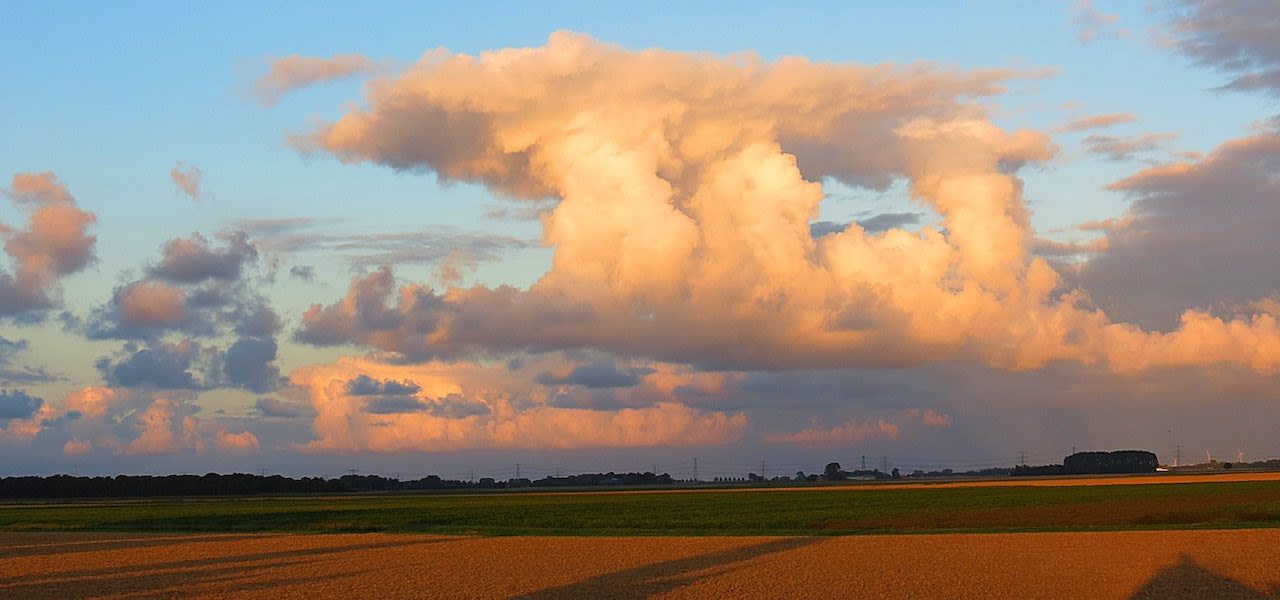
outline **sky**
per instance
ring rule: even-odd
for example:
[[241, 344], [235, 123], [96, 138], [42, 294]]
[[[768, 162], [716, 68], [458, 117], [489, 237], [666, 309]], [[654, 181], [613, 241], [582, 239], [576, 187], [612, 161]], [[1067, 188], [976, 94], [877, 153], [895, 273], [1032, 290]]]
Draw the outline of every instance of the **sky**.
[[0, 446], [0, 475], [259, 471], [330, 476], [353, 470], [392, 476], [511, 477], [582, 471], [659, 471], [701, 478], [818, 471], [829, 461], [904, 469], [962, 469], [1055, 462], [1073, 450], [1147, 448], [1164, 459], [1280, 457], [1280, 262], [1280, 9], [1272, 2], [1158, 2], [742, 3], [687, 3], [660, 11], [606, 3], [469, 3], [466, 7], [372, 2], [318, 9], [312, 4], [8, 3], [0, 52]]

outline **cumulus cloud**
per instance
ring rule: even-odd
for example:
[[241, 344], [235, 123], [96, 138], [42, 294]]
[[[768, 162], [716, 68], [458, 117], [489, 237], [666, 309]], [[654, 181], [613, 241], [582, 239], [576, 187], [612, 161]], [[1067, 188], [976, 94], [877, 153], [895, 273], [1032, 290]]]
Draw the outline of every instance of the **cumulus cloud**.
[[321, 83], [377, 73], [382, 70], [383, 66], [368, 58], [360, 55], [337, 55], [328, 58], [305, 56], [295, 54], [270, 61], [269, 71], [257, 79], [253, 87], [253, 91], [259, 102], [265, 106], [271, 106], [277, 103], [281, 97], [295, 90]]
[[832, 427], [823, 427], [816, 424], [812, 427], [790, 434], [769, 436], [765, 438], [766, 443], [781, 444], [792, 444], [813, 447], [848, 445], [858, 444], [877, 439], [896, 439], [901, 433], [900, 425], [881, 419], [873, 423], [866, 423], [850, 420]]
[[1280, 95], [1280, 44], [1275, 33], [1280, 27], [1280, 5], [1267, 1], [1237, 2], [1225, 0], [1178, 0], [1167, 4], [1168, 23], [1164, 32], [1177, 50], [1200, 65], [1220, 71], [1232, 79], [1221, 87], [1225, 90], [1249, 92], [1260, 91], [1273, 95]]
[[1136, 116], [1128, 113], [1113, 113], [1091, 116], [1078, 119], [1071, 121], [1058, 128], [1059, 132], [1076, 132], [1089, 130], [1106, 128], [1118, 125], [1137, 122]]
[[259, 441], [256, 435], [249, 431], [245, 431], [237, 433], [231, 433], [224, 430], [216, 431], [215, 444], [218, 450], [225, 452], [240, 453], [251, 453], [259, 450]]
[[[254, 283], [252, 267], [258, 262], [258, 250], [242, 231], [225, 234], [220, 248], [200, 234], [168, 240], [162, 247], [160, 259], [146, 267], [146, 277], [117, 286], [110, 300], [94, 308], [84, 324], [72, 324], [92, 339], [119, 339], [127, 342], [118, 353], [98, 359], [97, 366], [109, 386], [200, 390], [221, 387], [234, 387], [261, 393], [276, 389], [283, 381], [275, 362], [279, 351], [276, 336], [281, 328], [280, 318]], [[217, 346], [230, 335], [232, 339], [222, 350]]]
[[194, 201], [198, 201], [201, 196], [201, 181], [203, 173], [198, 167], [179, 161], [170, 172], [170, 178], [180, 190]]
[[35, 415], [45, 403], [42, 399], [31, 395], [24, 391], [15, 389], [0, 389], [0, 420], [21, 419], [28, 419]]
[[[1230, 362], [1269, 372], [1280, 369], [1280, 341], [1274, 316], [1256, 311], [1226, 319], [1193, 311], [1176, 332], [1152, 332], [1111, 319], [1032, 250], [1030, 220], [1017, 168], [1053, 156], [1055, 149], [1040, 132], [1000, 130], [970, 98], [998, 92], [1007, 72], [948, 72], [925, 66], [885, 67], [821, 64], [790, 58], [767, 64], [748, 54], [725, 58], [651, 50], [637, 53], [572, 34], [556, 33], [544, 47], [466, 55], [434, 52], [399, 76], [372, 84], [367, 103], [294, 143], [341, 159], [434, 173], [442, 179], [478, 182], [518, 198], [559, 198], [543, 223], [544, 242], [555, 249], [551, 269], [529, 289], [479, 286], [438, 292], [425, 285], [397, 283], [390, 268], [354, 278], [345, 298], [307, 310], [296, 339], [317, 344], [357, 344], [416, 360], [493, 357], [515, 353], [581, 348], [720, 369], [862, 367], [971, 359], [1004, 369], [1030, 369], [1067, 359], [1121, 371]], [[905, 178], [913, 198], [941, 216], [943, 227], [870, 233], [858, 225], [815, 239], [810, 229], [824, 195], [821, 180], [827, 176], [855, 185], [883, 186]]]
[[83, 326], [85, 334], [92, 339], [150, 340], [172, 333], [201, 337], [217, 336], [230, 331], [246, 337], [270, 337], [278, 331], [281, 323], [265, 297], [251, 285], [249, 268], [257, 262], [258, 255], [254, 244], [241, 232], [226, 234], [223, 247], [215, 247], [203, 236], [195, 234], [188, 238], [174, 238], [163, 244], [160, 260], [146, 267], [147, 277], [117, 286], [110, 301], [94, 308]]
[[[551, 448], [555, 449], [652, 446], [692, 446], [727, 443], [739, 439], [747, 423], [745, 414], [701, 411], [673, 402], [660, 402], [646, 407], [604, 410], [550, 406], [547, 396], [530, 387], [529, 382], [502, 369], [466, 364], [395, 365], [347, 357], [333, 364], [304, 367], [290, 373], [293, 384], [305, 390], [316, 414], [312, 427], [316, 438], [306, 447], [315, 451], [371, 451], [375, 452], [440, 451], [481, 448]], [[369, 400], [383, 397], [351, 394], [353, 380], [363, 382], [362, 375], [385, 391], [387, 382], [399, 387], [409, 380], [419, 390], [414, 400], [422, 406], [408, 410], [381, 410], [369, 406]], [[371, 391], [373, 384], [358, 383], [356, 391]]]
[[163, 244], [161, 262], [151, 267], [150, 274], [157, 278], [180, 283], [198, 283], [208, 280], [237, 280], [245, 268], [257, 260], [257, 251], [245, 232], [231, 232], [226, 237], [226, 245], [222, 248], [211, 248], [208, 239], [197, 233], [188, 238], [174, 238]]
[[1087, 137], [1083, 140], [1086, 150], [1091, 153], [1101, 155], [1113, 161], [1119, 161], [1128, 160], [1139, 154], [1158, 150], [1168, 142], [1177, 139], [1178, 135], [1169, 133], [1152, 133], [1133, 136], [1121, 137], [1095, 134]]
[[96, 238], [87, 232], [96, 220], [95, 214], [77, 208], [73, 197], [53, 173], [20, 173], [14, 176], [9, 187], [3, 191], [20, 209], [30, 214], [25, 228], [16, 228], [0, 222], [0, 237], [12, 265], [11, 271], [0, 265], [0, 318], [39, 318], [44, 311], [59, 305], [61, 292], [59, 281], [62, 277], [80, 271], [93, 260]]
[[574, 385], [592, 388], [611, 388], [630, 387], [639, 384], [642, 377], [655, 371], [649, 367], [640, 367], [620, 368], [614, 360], [601, 360], [576, 366], [565, 375], [558, 375], [551, 373], [540, 374], [536, 381], [545, 385]]
[[134, 426], [139, 433], [136, 437], [118, 450], [125, 454], [168, 454], [186, 450], [203, 451], [205, 444], [199, 430], [199, 422], [193, 415], [197, 408], [193, 405], [163, 396], [158, 396], [139, 414], [134, 419]]

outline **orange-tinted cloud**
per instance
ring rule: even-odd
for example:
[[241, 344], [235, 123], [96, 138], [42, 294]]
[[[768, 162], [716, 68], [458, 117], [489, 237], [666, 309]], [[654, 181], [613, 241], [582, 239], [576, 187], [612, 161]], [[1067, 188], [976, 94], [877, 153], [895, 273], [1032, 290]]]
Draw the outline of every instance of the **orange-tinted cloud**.
[[1112, 113], [1087, 117], [1071, 121], [1058, 128], [1058, 131], [1067, 132], [1072, 132], [1081, 131], [1111, 127], [1117, 125], [1136, 122], [1137, 120], [1135, 115], [1128, 113]]
[[[1193, 311], [1178, 332], [1151, 332], [1107, 317], [1081, 290], [1073, 290], [1036, 250], [1017, 167], [1052, 157], [1056, 149], [1041, 132], [1001, 130], [966, 98], [995, 93], [1012, 73], [820, 64], [789, 58], [769, 64], [749, 55], [725, 58], [660, 51], [634, 52], [569, 33], [556, 33], [544, 47], [465, 55], [434, 52], [399, 76], [371, 84], [367, 108], [355, 108], [295, 144], [352, 162], [372, 161], [399, 169], [430, 170], [445, 179], [476, 181], [516, 197], [560, 199], [543, 220], [543, 241], [554, 248], [552, 267], [531, 289], [475, 287], [437, 292], [424, 285], [398, 285], [389, 268], [354, 279], [345, 299], [307, 310], [297, 339], [318, 344], [354, 343], [421, 361], [581, 348], [726, 369], [772, 369], [907, 365], [933, 361], [972, 360], [1005, 369], [1035, 369], [1054, 361], [1079, 361], [1120, 371], [1229, 361], [1272, 373], [1280, 368], [1274, 319], [1265, 313], [1221, 320]], [[867, 230], [855, 225], [815, 239], [809, 228], [824, 197], [823, 176], [875, 187], [905, 178], [913, 197], [942, 217], [943, 228]]]
[[16, 268], [11, 273], [0, 267], [0, 316], [14, 316], [55, 307], [59, 301], [58, 278], [81, 270], [92, 260], [96, 238], [87, 232], [96, 220], [96, 216], [77, 207], [72, 196], [53, 173], [20, 173], [13, 177], [10, 187], [4, 190], [19, 207], [31, 211], [26, 228], [19, 229], [0, 223], [0, 239], [4, 239], [4, 249]]
[[182, 290], [160, 282], [143, 281], [131, 285], [124, 290], [119, 300], [122, 320], [127, 325], [145, 327], [169, 326], [180, 322], [185, 316], [185, 296]]
[[[333, 364], [303, 367], [290, 374], [294, 385], [304, 388], [316, 413], [313, 428], [316, 438], [305, 447], [314, 451], [443, 451], [480, 448], [571, 448], [710, 445], [737, 441], [746, 426], [746, 415], [701, 411], [677, 403], [661, 401], [641, 407], [613, 409], [565, 408], [554, 405], [548, 392], [529, 382], [530, 378], [501, 369], [455, 364], [392, 365], [364, 359], [345, 358]], [[373, 408], [384, 388], [371, 383], [394, 381], [391, 405]], [[354, 385], [362, 379], [370, 384]]]
[[872, 423], [862, 423], [854, 420], [850, 420], [832, 427], [824, 427], [816, 424], [812, 427], [790, 434], [769, 436], [765, 438], [766, 443], [785, 444], [793, 444], [812, 447], [816, 447], [857, 444], [877, 439], [893, 439], [899, 437], [902, 428], [897, 424], [882, 419]]
[[231, 433], [224, 430], [220, 430], [216, 432], [215, 441], [216, 447], [223, 452], [243, 453], [256, 452], [259, 448], [259, 441], [256, 435], [249, 431], [244, 431], [237, 433]]
[[201, 196], [201, 182], [203, 174], [202, 170], [194, 165], [189, 164], [179, 161], [170, 172], [170, 178], [180, 190], [194, 201], [198, 201]]
[[359, 55], [339, 55], [327, 58], [293, 55], [271, 61], [268, 72], [259, 78], [254, 84], [253, 91], [259, 102], [266, 106], [274, 105], [280, 98], [288, 93], [301, 88], [319, 83], [379, 72], [383, 67], [374, 61]]
[[204, 450], [204, 441], [200, 433], [198, 420], [189, 414], [189, 406], [167, 397], [157, 396], [136, 418], [134, 423], [140, 434], [119, 451], [126, 454], [167, 454], [189, 449], [200, 451]]

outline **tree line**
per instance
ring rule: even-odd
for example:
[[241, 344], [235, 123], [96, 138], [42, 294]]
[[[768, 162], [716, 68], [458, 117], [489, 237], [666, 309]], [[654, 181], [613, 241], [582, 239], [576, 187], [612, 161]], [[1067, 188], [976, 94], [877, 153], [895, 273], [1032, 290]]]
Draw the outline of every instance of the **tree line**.
[[472, 481], [447, 479], [432, 475], [420, 479], [404, 480], [373, 475], [347, 475], [332, 479], [316, 477], [291, 478], [279, 475], [266, 476], [242, 473], [193, 475], [133, 476], [128, 475], [93, 477], [58, 475], [44, 477], [28, 476], [0, 478], [0, 498], [80, 498], [296, 494], [488, 489], [501, 489], [525, 487], [564, 487], [670, 485], [676, 482], [669, 474], [608, 472], [580, 474], [563, 477], [548, 477], [536, 480], [521, 478], [502, 481], [487, 477]]

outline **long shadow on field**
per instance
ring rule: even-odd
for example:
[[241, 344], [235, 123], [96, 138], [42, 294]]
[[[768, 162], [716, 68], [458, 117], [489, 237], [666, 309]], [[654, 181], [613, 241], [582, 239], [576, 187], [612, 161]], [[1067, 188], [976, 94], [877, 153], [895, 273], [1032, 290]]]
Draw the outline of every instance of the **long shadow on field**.
[[1280, 598], [1280, 589], [1272, 589], [1269, 593], [1261, 592], [1233, 579], [1214, 572], [1198, 564], [1189, 557], [1184, 555], [1178, 564], [1167, 568], [1158, 573], [1132, 596], [1130, 600], [1200, 600], [1205, 599], [1242, 600], [1274, 600]]
[[555, 598], [605, 597], [621, 600], [643, 599], [680, 588], [708, 576], [733, 570], [735, 564], [767, 555], [796, 549], [820, 542], [823, 538], [813, 537], [783, 539], [635, 568], [602, 575], [579, 582], [526, 594], [518, 597], [524, 600], [547, 600]]
[[[38, 597], [61, 598], [79, 597], [90, 591], [96, 595], [123, 593], [144, 597], [151, 595], [170, 598], [183, 585], [233, 584], [231, 589], [242, 590], [247, 589], [242, 580], [245, 574], [254, 571], [311, 565], [315, 566], [326, 561], [342, 560], [347, 553], [366, 550], [397, 549], [453, 541], [449, 538], [402, 540], [360, 544], [339, 544], [317, 548], [301, 548], [246, 554], [227, 554], [235, 549], [213, 549], [218, 555], [177, 561], [151, 562], [151, 558], [164, 558], [163, 547], [154, 551], [143, 550], [141, 555], [125, 554], [134, 561], [125, 566], [56, 571], [51, 573], [0, 578], [0, 598], [19, 598]], [[331, 579], [332, 571], [321, 569], [321, 573], [315, 577], [273, 580], [269, 583], [249, 587], [255, 588], [327, 581]], [[183, 541], [170, 539], [170, 544]]]
[[121, 549], [134, 549], [147, 547], [168, 545], [178, 541], [186, 543], [195, 542], [230, 542], [260, 537], [264, 534], [165, 535], [157, 535], [134, 537], [116, 537], [93, 540], [72, 541], [6, 545], [4, 536], [0, 534], [0, 558], [41, 556], [54, 554], [63, 555], [84, 552], [92, 552]]

